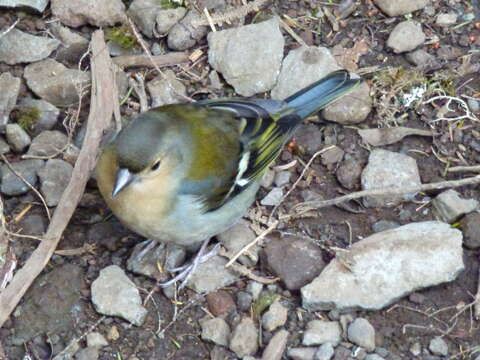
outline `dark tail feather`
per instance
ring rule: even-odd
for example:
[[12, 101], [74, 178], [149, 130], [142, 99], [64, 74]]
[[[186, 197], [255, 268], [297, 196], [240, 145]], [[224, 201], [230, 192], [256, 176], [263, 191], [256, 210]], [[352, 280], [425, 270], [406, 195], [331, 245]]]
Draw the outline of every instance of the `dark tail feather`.
[[306, 118], [320, 110], [350, 91], [356, 86], [361, 83], [362, 79], [350, 79], [349, 73], [344, 70], [340, 70], [331, 73], [325, 77], [292, 95], [283, 101], [288, 103], [288, 108], [294, 109], [293, 113], [299, 115], [302, 119]]

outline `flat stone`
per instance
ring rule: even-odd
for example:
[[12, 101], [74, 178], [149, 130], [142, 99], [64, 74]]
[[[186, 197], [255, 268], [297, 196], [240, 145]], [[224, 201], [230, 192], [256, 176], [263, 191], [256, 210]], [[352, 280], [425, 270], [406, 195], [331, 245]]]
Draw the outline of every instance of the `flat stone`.
[[402, 226], [395, 229], [374, 234], [352, 245], [347, 253], [332, 260], [317, 278], [310, 284], [301, 289], [303, 306], [310, 311], [338, 309], [363, 309], [376, 310], [384, 308], [400, 298], [416, 290], [454, 280], [463, 269], [462, 233], [445, 223], [434, 221], [426, 221]]
[[326, 47], [304, 46], [290, 51], [283, 61], [277, 83], [271, 92], [272, 99], [278, 99], [282, 100], [322, 78], [331, 72], [340, 69], [335, 59], [329, 50]]
[[[237, 253], [256, 238], [256, 235], [250, 227], [248, 222], [242, 219], [235, 225], [224, 232], [219, 234], [216, 236], [218, 240], [232, 255]], [[247, 266], [253, 266], [258, 262], [259, 256], [259, 247], [255, 245], [239, 258], [239, 262]]]
[[46, 162], [45, 166], [38, 171], [38, 175], [41, 183], [40, 189], [48, 206], [54, 206], [58, 205], [62, 195], [70, 180], [74, 168], [66, 161], [58, 159], [50, 159]]
[[168, 47], [172, 49], [181, 51], [186, 50], [196, 45], [198, 41], [205, 37], [207, 35], [208, 29], [206, 26], [194, 25], [195, 22], [202, 18], [203, 20], [203, 15], [200, 15], [196, 10], [190, 10], [184, 17], [169, 30], [167, 39]]
[[398, 54], [401, 53], [411, 51], [415, 49], [424, 43], [426, 38], [424, 33], [420, 24], [411, 20], [406, 20], [396, 25], [392, 31], [387, 41], [387, 46], [393, 49], [394, 52]]
[[66, 147], [68, 143], [68, 139], [66, 135], [59, 131], [55, 130], [49, 131], [44, 131], [35, 137], [32, 142], [27, 153], [29, 155], [35, 156], [50, 157], [60, 154]]
[[[279, 22], [276, 17], [270, 20], [236, 28], [209, 33], [208, 37], [209, 51], [208, 56], [210, 65], [218, 72], [222, 74], [226, 81], [233, 86], [238, 94], [245, 96], [250, 96], [272, 89], [276, 82], [279, 74], [283, 56], [284, 40], [279, 28]], [[297, 81], [304, 78], [300, 77]]]
[[287, 330], [281, 329], [272, 337], [265, 349], [262, 356], [261, 360], [281, 360], [286, 348], [289, 333]]
[[322, 112], [323, 117], [327, 120], [345, 125], [350, 124], [357, 124], [365, 121], [371, 111], [373, 104], [373, 100], [370, 94], [370, 88], [367, 82], [363, 82], [347, 94], [326, 107]]
[[435, 337], [430, 341], [429, 345], [429, 349], [434, 355], [447, 356], [448, 354], [448, 346], [446, 342], [440, 337]]
[[174, 104], [185, 102], [186, 92], [186, 88], [176, 77], [174, 72], [170, 70], [166, 70], [163, 75], [161, 75], [148, 82], [146, 85], [152, 99], [152, 107], [163, 106], [163, 105]]
[[463, 241], [465, 246], [471, 249], [476, 249], [480, 248], [480, 213], [476, 212], [473, 212], [466, 215], [460, 222], [460, 228], [462, 229], [464, 237]]
[[51, 130], [57, 123], [58, 118], [60, 111], [57, 107], [43, 100], [39, 100], [30, 98], [24, 98], [19, 101], [17, 108], [20, 112], [20, 117], [22, 114], [38, 114], [38, 116], [35, 120], [31, 127], [28, 129], [34, 136], [45, 130]]
[[24, 76], [30, 89], [37, 95], [43, 99], [56, 106], [68, 106], [77, 103], [79, 99], [78, 88], [83, 88], [90, 83], [90, 77], [89, 72], [85, 72], [74, 69], [70, 69], [52, 59], [48, 59], [31, 64], [25, 67]]
[[50, 28], [52, 32], [59, 41], [60, 39], [61, 45], [57, 51], [55, 59], [60, 62], [66, 62], [72, 64], [77, 64], [81, 57], [85, 54], [87, 50], [89, 45], [89, 41], [84, 37], [78, 33], [73, 31], [69, 28], [58, 23]]
[[49, 0], [0, 0], [0, 7], [9, 7], [18, 8], [27, 7], [35, 10], [41, 13], [44, 11], [47, 6], [49, 2]]
[[335, 164], [341, 161], [342, 160], [345, 153], [344, 150], [337, 146], [332, 146], [332, 147], [321, 154], [321, 160], [322, 164], [326, 166]]
[[371, 324], [366, 319], [362, 318], [356, 318], [348, 327], [348, 337], [349, 341], [365, 349], [370, 352], [375, 349], [375, 330]]
[[207, 293], [229, 285], [238, 280], [238, 275], [225, 268], [227, 261], [226, 259], [220, 256], [213, 256], [202, 264], [198, 265], [197, 269], [191, 276], [187, 284], [187, 286], [198, 293]]
[[133, 0], [127, 12], [138, 28], [143, 34], [150, 38], [154, 38], [154, 31], [156, 24], [156, 18], [158, 13], [162, 8], [161, 2], [154, 0]]
[[50, 55], [60, 44], [58, 40], [40, 36], [34, 36], [14, 28], [2, 37], [2, 41], [0, 43], [0, 62], [4, 62], [10, 65], [39, 61], [44, 59]]
[[6, 137], [7, 141], [11, 147], [15, 152], [22, 152], [25, 148], [29, 146], [31, 142], [31, 139], [27, 132], [18, 124], [6, 124]]
[[306, 329], [303, 336], [302, 344], [307, 346], [316, 345], [321, 345], [325, 343], [330, 343], [335, 346], [341, 341], [341, 336], [342, 332], [341, 327], [339, 322], [335, 321], [311, 320], [313, 321], [308, 322]]
[[262, 324], [263, 328], [267, 331], [273, 331], [279, 327], [284, 325], [287, 321], [288, 309], [282, 305], [279, 301], [275, 301], [263, 315], [262, 318]]
[[374, 3], [384, 12], [388, 15], [393, 17], [394, 16], [403, 15], [422, 9], [427, 6], [430, 2], [430, 0], [401, 0], [397, 1], [385, 0], [374, 0]]
[[[380, 188], [397, 187], [402, 188], [412, 186], [419, 186], [421, 183], [419, 172], [415, 159], [406, 155], [381, 149], [374, 149], [370, 154], [368, 163], [362, 172], [361, 181], [363, 190], [367, 190]], [[363, 201], [366, 207], [389, 207], [399, 205], [402, 201], [411, 200], [415, 194], [408, 194], [406, 195], [382, 195], [365, 197]]]
[[464, 199], [460, 198], [460, 194], [452, 189], [444, 191], [435, 197], [432, 202], [433, 206], [434, 213], [439, 220], [449, 223], [453, 222], [463, 215], [471, 212], [477, 209], [479, 204], [477, 200], [473, 199]]
[[[29, 191], [30, 187], [23, 181], [19, 178], [4, 164], [1, 167], [1, 185], [0, 190], [3, 194], [11, 196], [20, 195]], [[37, 179], [37, 172], [39, 168], [43, 167], [44, 161], [36, 159], [31, 159], [27, 160], [23, 160], [19, 162], [11, 164], [11, 165], [15, 172], [19, 173], [27, 182], [33, 186], [35, 186]]]
[[325, 343], [320, 346], [316, 352], [314, 358], [314, 360], [329, 360], [333, 357], [335, 352], [334, 349], [333, 345], [330, 343]]
[[216, 291], [208, 293], [206, 297], [207, 302], [209, 311], [215, 316], [219, 316], [223, 314], [228, 314], [236, 308], [235, 302], [232, 296], [227, 291], [221, 290]]
[[317, 125], [311, 124], [300, 124], [295, 133], [295, 138], [301, 150], [302, 150], [308, 155], [312, 156], [322, 148], [324, 144], [322, 140], [322, 133]]
[[317, 350], [317, 348], [309, 347], [300, 347], [296, 348], [290, 348], [287, 352], [288, 358], [294, 360], [314, 360], [314, 357]]
[[201, 322], [202, 331], [201, 338], [206, 341], [210, 341], [216, 344], [224, 346], [228, 346], [230, 335], [230, 328], [224, 319], [216, 317], [218, 318], [209, 319], [205, 321]]
[[242, 358], [246, 356], [255, 354], [258, 349], [258, 331], [255, 324], [252, 319], [248, 317], [244, 317], [238, 325], [234, 329], [231, 337], [229, 347], [238, 357]]
[[112, 316], [118, 316], [138, 326], [142, 325], [147, 314], [147, 310], [142, 305], [142, 300], [138, 290], [135, 285], [127, 276], [121, 268], [115, 265], [111, 265], [101, 270], [99, 276], [92, 284], [91, 289], [92, 301], [97, 311], [102, 314]]
[[98, 360], [99, 358], [99, 349], [96, 347], [88, 347], [82, 349], [75, 354], [75, 359], [78, 360]]
[[108, 346], [108, 342], [102, 334], [98, 332], [91, 332], [87, 334], [86, 338], [88, 347], [95, 347], [100, 348], [106, 346]]
[[418, 67], [435, 69], [439, 67], [440, 65], [435, 56], [434, 56], [430, 54], [426, 51], [422, 49], [417, 49], [417, 50], [410, 52], [406, 54], [406, 58], [409, 62]]
[[457, 14], [455, 13], [444, 13], [437, 15], [437, 17], [435, 23], [437, 25], [443, 26], [447, 26], [456, 24], [457, 20]]
[[288, 184], [289, 184], [292, 173], [289, 171], [280, 171], [275, 174], [274, 181], [276, 187], [282, 187]]
[[372, 225], [372, 228], [373, 232], [377, 233], [380, 232], [397, 228], [400, 226], [401, 226], [398, 222], [386, 220], [380, 220], [378, 221]]
[[183, 7], [179, 7], [174, 9], [167, 9], [159, 11], [156, 15], [156, 30], [158, 34], [163, 35], [167, 34], [181, 19], [183, 19], [187, 11], [187, 9]]
[[281, 201], [283, 198], [283, 190], [282, 188], [274, 187], [260, 202], [261, 205], [268, 206], [274, 206], [279, 205]]
[[16, 105], [18, 94], [19, 96], [21, 82], [20, 78], [15, 77], [8, 73], [2, 73], [0, 76], [0, 89], [3, 89], [0, 92], [0, 130], [4, 129], [5, 126], [8, 122], [10, 113]]
[[352, 158], [345, 160], [341, 162], [337, 169], [335, 174], [337, 179], [342, 186], [350, 190], [356, 189], [360, 187], [360, 182], [361, 176], [363, 169], [363, 164], [359, 160]]
[[121, 0], [106, 0], [102, 1], [92, 0], [78, 0], [74, 2], [61, 0], [51, 0], [51, 8], [52, 14], [56, 17], [65, 25], [73, 27], [77, 27], [88, 24], [100, 27], [112, 26], [123, 21], [125, 18], [125, 6]]
[[10, 147], [6, 141], [2, 138], [0, 136], [0, 154], [5, 154], [10, 152], [11, 151]]

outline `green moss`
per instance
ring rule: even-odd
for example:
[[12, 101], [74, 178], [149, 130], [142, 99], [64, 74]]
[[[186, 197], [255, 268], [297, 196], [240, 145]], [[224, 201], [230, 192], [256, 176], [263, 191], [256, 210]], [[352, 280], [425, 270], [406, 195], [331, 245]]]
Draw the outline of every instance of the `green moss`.
[[252, 308], [254, 319], [259, 319], [264, 311], [280, 297], [278, 294], [273, 294], [271, 295], [266, 295], [261, 297], [256, 301], [254, 303]]
[[129, 50], [133, 48], [137, 43], [137, 41], [134, 35], [128, 26], [123, 25], [123, 26], [116, 27], [106, 30], [106, 39], [112, 41], [116, 43], [124, 49]]
[[160, 3], [163, 9], [174, 9], [183, 6], [183, 0], [160, 0]]
[[41, 114], [41, 113], [39, 109], [35, 107], [24, 107], [19, 111], [17, 119], [17, 123], [26, 131], [31, 131], [40, 118]]

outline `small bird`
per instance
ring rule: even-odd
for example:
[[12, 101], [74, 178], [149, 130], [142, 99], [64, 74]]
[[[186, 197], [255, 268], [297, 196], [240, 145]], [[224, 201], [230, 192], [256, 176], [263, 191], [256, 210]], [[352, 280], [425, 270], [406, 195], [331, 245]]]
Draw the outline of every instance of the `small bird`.
[[263, 174], [270, 164], [275, 160], [302, 120], [317, 112], [351, 90], [360, 83], [361, 79], [351, 79], [347, 71], [341, 70], [332, 73], [284, 100], [229, 98], [201, 101], [193, 103], [161, 106], [140, 114], [125, 127], [104, 149], [97, 162], [96, 177], [100, 191], [111, 210], [127, 227], [148, 239], [166, 243], [170, 242], [192, 248], [202, 243], [201, 249], [190, 266], [183, 267], [181, 273], [173, 280], [184, 279], [184, 283], [204, 256], [205, 249], [211, 237], [226, 230], [242, 217], [254, 200]]

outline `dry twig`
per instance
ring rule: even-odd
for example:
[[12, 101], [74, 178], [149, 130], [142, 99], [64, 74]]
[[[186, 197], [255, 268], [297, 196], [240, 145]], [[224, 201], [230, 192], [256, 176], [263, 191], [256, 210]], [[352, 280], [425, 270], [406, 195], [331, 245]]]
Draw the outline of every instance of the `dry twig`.
[[183, 63], [187, 63], [189, 60], [189, 55], [184, 52], [173, 52], [163, 55], [154, 56], [140, 55], [126, 55], [115, 57], [112, 61], [117, 65], [123, 68], [138, 67], [150, 67], [157, 68], [176, 65]]

